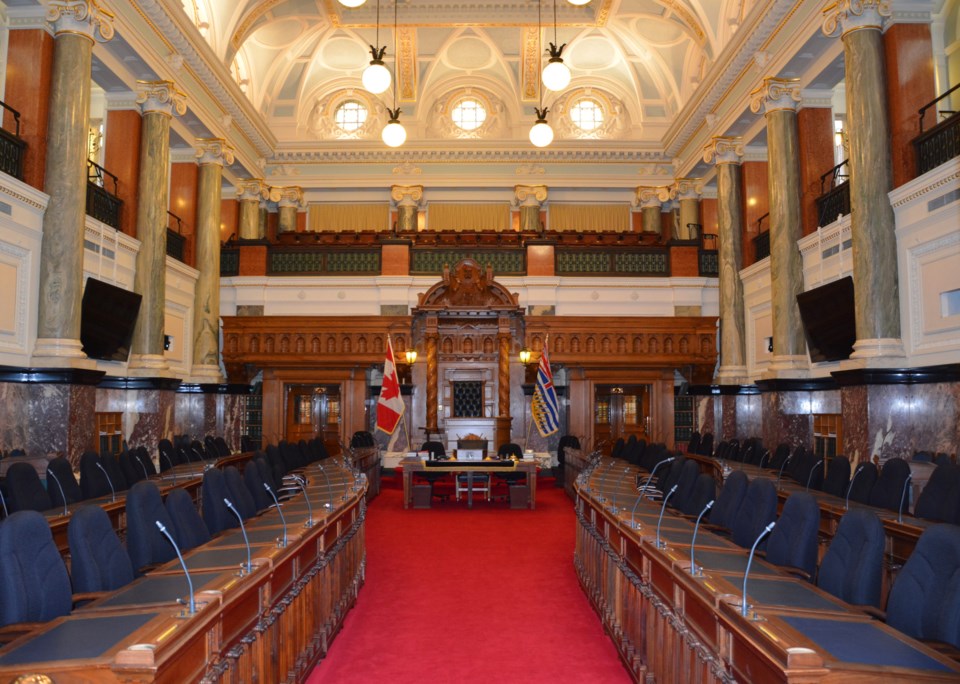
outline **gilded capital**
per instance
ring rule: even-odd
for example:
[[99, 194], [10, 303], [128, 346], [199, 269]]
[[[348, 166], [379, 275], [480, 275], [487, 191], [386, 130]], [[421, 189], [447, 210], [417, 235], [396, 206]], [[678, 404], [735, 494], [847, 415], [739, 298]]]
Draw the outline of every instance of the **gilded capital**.
[[675, 180], [674, 184], [670, 189], [670, 198], [673, 199], [683, 200], [698, 199], [702, 193], [703, 187], [701, 179], [695, 178], [682, 178]]
[[527, 206], [538, 206], [548, 199], [548, 188], [544, 185], [518, 185], [514, 187], [516, 200], [522, 205]]
[[109, 41], [114, 35], [113, 19], [114, 15], [110, 12], [100, 7], [96, 0], [49, 0], [46, 20], [53, 25], [55, 35], [72, 33], [82, 35], [101, 42]]
[[870, 29], [881, 30], [886, 18], [892, 16], [889, 0], [839, 0], [824, 8], [822, 29], [825, 35], [832, 36], [839, 31], [841, 35], [860, 29]]
[[248, 200], [259, 201], [262, 199], [268, 199], [270, 188], [264, 183], [263, 179], [253, 178], [241, 180], [236, 187], [237, 196], [240, 201]]
[[636, 202], [642, 209], [651, 208], [661, 209], [661, 194], [664, 188], [654, 187], [636, 187]]
[[738, 137], [734, 137], [714, 136], [704, 148], [703, 160], [707, 163], [724, 164], [737, 164], [741, 163], [744, 150], [742, 139]]
[[285, 186], [287, 187], [271, 188], [271, 200], [279, 203], [279, 207], [293, 207], [300, 208], [305, 205], [303, 191], [301, 187], [297, 186]]
[[185, 93], [176, 88], [175, 84], [170, 81], [143, 81], [137, 80], [137, 102], [140, 106], [143, 114], [156, 112], [171, 115], [175, 112], [181, 116], [185, 114], [187, 110]]
[[415, 206], [423, 199], [423, 186], [419, 185], [408, 186], [404, 185], [395, 185], [391, 187], [391, 198], [401, 206]]
[[783, 79], [772, 77], [764, 78], [763, 83], [750, 94], [750, 105], [751, 111], [757, 113], [763, 106], [765, 114], [780, 110], [788, 110], [795, 111], [797, 106], [801, 99], [799, 81], [795, 79]]
[[195, 146], [196, 150], [196, 157], [200, 165], [214, 164], [220, 166], [229, 165], [234, 162], [234, 156], [233, 149], [227, 144], [225, 140], [218, 138], [202, 138], [196, 140]]

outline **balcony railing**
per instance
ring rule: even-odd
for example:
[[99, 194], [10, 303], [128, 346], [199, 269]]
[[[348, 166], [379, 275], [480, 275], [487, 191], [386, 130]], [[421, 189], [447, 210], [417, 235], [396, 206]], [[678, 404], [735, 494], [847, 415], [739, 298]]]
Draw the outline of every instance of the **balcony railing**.
[[762, 260], [770, 256], [770, 236], [769, 229], [756, 235], [753, 239], [755, 262]]
[[820, 176], [821, 194], [816, 200], [818, 212], [818, 225], [823, 226], [833, 222], [840, 216], [849, 215], [850, 209], [849, 176], [847, 170], [847, 159]]
[[[920, 134], [913, 141], [916, 150], [917, 166], [917, 174], [921, 175], [960, 155], [960, 113], [952, 110], [940, 110], [936, 108], [936, 104], [960, 89], [959, 83], [934, 100], [918, 110]], [[926, 113], [929, 108], [934, 108], [935, 114], [947, 117], [937, 123], [928, 131], [924, 132], [924, 118]]]
[[715, 249], [701, 249], [699, 252], [699, 275], [702, 277], [719, 277], [719, 268], [718, 251]]
[[670, 258], [669, 249], [664, 247], [628, 248], [583, 247], [573, 248], [558, 245], [555, 250], [555, 273], [559, 276], [642, 276], [661, 277], [670, 275]]
[[11, 113], [15, 127], [13, 134], [4, 128], [0, 128], [0, 171], [22, 180], [22, 169], [24, 153], [26, 146], [26, 142], [20, 138], [20, 113], [1, 101], [0, 106], [6, 111]]
[[186, 239], [182, 234], [182, 219], [178, 216], [167, 210], [168, 217], [167, 236], [167, 247], [166, 251], [167, 255], [179, 261], [184, 262], [184, 251]]
[[[87, 160], [88, 176], [86, 204], [86, 214], [116, 229], [120, 230], [120, 217], [122, 202], [117, 196], [118, 190], [118, 177], [92, 161]], [[107, 180], [111, 181], [113, 192], [108, 191]]]

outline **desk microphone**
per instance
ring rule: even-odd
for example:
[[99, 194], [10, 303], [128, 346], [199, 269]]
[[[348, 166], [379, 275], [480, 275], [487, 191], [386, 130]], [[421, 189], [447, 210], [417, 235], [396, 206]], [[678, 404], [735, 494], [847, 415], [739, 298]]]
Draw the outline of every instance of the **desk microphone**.
[[700, 574], [695, 563], [694, 551], [696, 539], [700, 524], [703, 517], [713, 506], [715, 501], [713, 498], [704, 507], [698, 516], [691, 540], [690, 549], [690, 571], [693, 576], [697, 576]]
[[331, 508], [333, 499], [332, 494], [332, 490], [330, 481], [327, 475], [323, 464], [318, 463], [318, 466], [325, 479], [327, 488], [327, 502], [324, 503], [324, 508]]
[[[617, 495], [619, 486], [614, 490], [611, 511], [615, 515], [619, 512], [616, 504]], [[624, 468], [623, 474], [625, 475], [631, 470], [629, 465]]]
[[60, 492], [63, 503], [63, 511], [62, 516], [68, 516], [67, 500], [63, 489], [61, 484], [59, 480], [53, 471], [48, 470], [46, 474], [53, 478], [57, 485]]
[[[295, 481], [299, 486], [303, 494], [308, 510], [308, 517], [304, 524], [306, 528], [312, 527], [313, 523], [312, 516], [312, 507], [306, 489], [306, 482], [302, 477], [296, 476]], [[324, 507], [330, 507], [330, 503], [326, 503]], [[329, 488], [329, 479], [328, 481], [328, 490]]]
[[903, 510], [905, 497], [912, 479], [912, 473], [908, 474], [905, 480], [902, 491], [898, 511], [898, 523], [902, 523]]
[[[656, 535], [656, 544], [657, 548], [662, 548], [660, 538], [660, 529], [662, 520], [665, 510], [668, 501], [678, 488], [678, 484], [674, 484], [669, 491], [664, 497], [661, 507], [661, 511], [658, 520]], [[663, 546], [665, 546], [664, 542]]]
[[176, 542], [161, 522], [158, 519], [155, 523], [160, 532], [164, 535], [174, 548], [187, 581], [189, 590], [189, 614], [193, 615], [196, 611], [194, 591], [191, 577], [180, 550]]
[[[246, 570], [247, 574], [252, 573], [251, 549], [245, 528], [243, 518], [232, 502], [226, 497], [223, 500], [225, 505], [229, 508], [238, 519], [245, 543], [247, 555]], [[241, 576], [243, 573], [243, 566], [241, 566]]]
[[762, 455], [758, 467], [762, 469], [765, 459], [766, 459], [770, 456], [770, 452], [767, 448]]
[[177, 475], [175, 470], [175, 466], [170, 456], [161, 450], [159, 454], [161, 458], [166, 458], [170, 466], [170, 471], [173, 476], [173, 482], [176, 486], [177, 479]]
[[822, 466], [825, 460], [821, 459], [814, 464], [809, 473], [806, 484], [806, 491], [809, 491], [810, 484], [811, 484], [814, 473], [818, 467]]
[[95, 464], [97, 468], [101, 470], [107, 480], [111, 490], [111, 502], [115, 502], [115, 490], [112, 482], [107, 472], [98, 460]]
[[777, 485], [776, 487], [777, 491], [780, 491], [781, 479], [783, 471], [788, 464], [789, 464], [793, 457], [791, 455], [786, 458], [780, 468], [778, 472]]
[[849, 499], [851, 494], [852, 488], [856, 479], [866, 467], [866, 464], [862, 464], [856, 468], [848, 486], [845, 498], [845, 510], [849, 510]]
[[144, 474], [144, 479], [149, 479], [150, 476], [147, 470], [145, 465], [139, 456], [131, 453], [130, 457], [138, 462], [142, 469]]
[[601, 503], [606, 501], [606, 497], [604, 495], [603, 486], [610, 472], [616, 464], [615, 460], [611, 460], [611, 463], [606, 473], [602, 473], [603, 464], [601, 462], [598, 466], [599, 472], [597, 473], [598, 485], [598, 493], [597, 498]]
[[637, 498], [631, 510], [630, 527], [633, 529], [638, 529], [642, 524], [635, 522], [635, 512], [643, 498], [642, 494], [638, 494]]
[[0, 489], [0, 503], [2, 503], [2, 505], [4, 513], [4, 517], [8, 517], [9, 515], [6, 502], [2, 492], [2, 489]]
[[283, 527], [283, 537], [281, 546], [286, 548], [287, 542], [287, 525], [279, 502], [275, 494], [269, 485], [265, 481], [263, 484], [264, 488], [270, 495], [273, 499], [276, 507], [280, 516]]
[[743, 579], [743, 584], [742, 593], [743, 591], [741, 612], [742, 616], [747, 617], [749, 611], [749, 607], [747, 601], [747, 580], [756, 548], [762, 539], [771, 532], [777, 521], [772, 521], [761, 531], [751, 548]]
[[642, 489], [640, 494], [641, 498], [645, 495], [645, 493], [657, 470], [660, 466], [671, 462], [675, 460], [675, 456], [671, 456], [667, 458], [660, 461], [656, 463]]

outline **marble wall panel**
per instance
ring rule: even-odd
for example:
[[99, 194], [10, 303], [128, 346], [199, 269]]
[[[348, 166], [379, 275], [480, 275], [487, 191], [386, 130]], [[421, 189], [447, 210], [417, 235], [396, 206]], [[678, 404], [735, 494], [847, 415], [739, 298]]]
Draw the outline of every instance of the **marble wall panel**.
[[761, 395], [738, 395], [736, 399], [737, 415], [737, 432], [736, 437], [742, 442], [749, 438], [762, 435], [763, 418], [762, 399]]
[[915, 451], [922, 450], [957, 454], [960, 441], [960, 428], [957, 423], [960, 418], [960, 385], [953, 383], [935, 383], [931, 384], [888, 386], [872, 386], [868, 388], [868, 430], [866, 446], [871, 456], [877, 455], [881, 462], [895, 456], [909, 459]]
[[168, 390], [140, 390], [96, 389], [96, 412], [122, 412], [122, 428], [128, 447], [145, 446], [152, 452], [161, 438], [169, 438], [176, 433], [175, 410], [175, 392]]
[[246, 404], [245, 395], [231, 395], [218, 395], [222, 411], [222, 422], [218, 424], [218, 434], [222, 435], [230, 448], [235, 451], [240, 450], [243, 421]]
[[870, 450], [868, 446], [868, 386], [853, 386], [841, 388], [841, 411], [843, 427], [843, 438], [842, 453], [847, 456], [851, 463], [868, 460], [870, 456]]
[[721, 395], [719, 402], [722, 408], [720, 430], [715, 435], [714, 446], [720, 441], [735, 439], [737, 436], [737, 397], [733, 395]]
[[714, 396], [699, 396], [695, 398], [696, 422], [697, 428], [701, 434], [708, 432], [716, 434], [715, 417], [714, 405], [716, 400]]
[[[202, 441], [204, 436], [208, 434], [215, 434], [216, 420], [216, 404], [210, 399], [215, 399], [216, 395], [177, 393], [175, 397], [175, 410], [176, 416], [174, 429], [177, 434], [186, 434], [196, 437]], [[214, 427], [208, 426], [211, 421]]]
[[28, 456], [35, 457], [54, 453], [64, 455], [76, 463], [83, 451], [96, 445], [93, 411], [95, 389], [84, 386], [0, 383], [0, 448], [5, 452], [15, 449], [23, 449]]
[[772, 450], [781, 443], [788, 443], [793, 447], [802, 445], [808, 448], [812, 446], [812, 418], [810, 408], [810, 392], [769, 392], [762, 395], [763, 428], [762, 437], [764, 445]]

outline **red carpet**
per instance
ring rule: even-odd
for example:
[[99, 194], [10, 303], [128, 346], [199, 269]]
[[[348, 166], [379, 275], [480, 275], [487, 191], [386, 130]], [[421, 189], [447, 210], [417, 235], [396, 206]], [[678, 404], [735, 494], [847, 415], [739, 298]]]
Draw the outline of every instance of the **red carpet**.
[[570, 500], [549, 481], [538, 485], [537, 510], [508, 510], [506, 503], [475, 501], [473, 510], [467, 510], [464, 502], [440, 504], [429, 510], [403, 510], [399, 487], [387, 480], [384, 489], [369, 507], [366, 526], [367, 552], [366, 582], [328, 654], [308, 679], [309, 684], [350, 682], [431, 683], [597, 682], [614, 684], [631, 681], [578, 582], [573, 565], [575, 518]]

